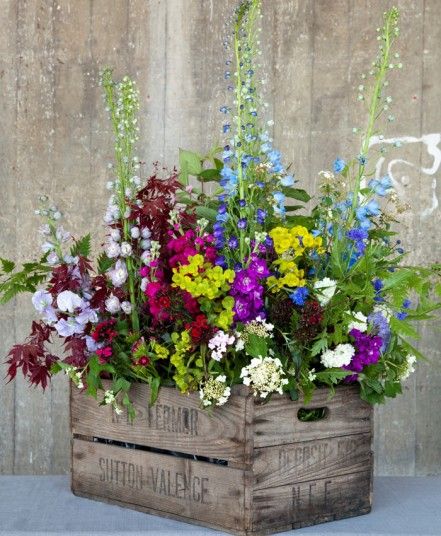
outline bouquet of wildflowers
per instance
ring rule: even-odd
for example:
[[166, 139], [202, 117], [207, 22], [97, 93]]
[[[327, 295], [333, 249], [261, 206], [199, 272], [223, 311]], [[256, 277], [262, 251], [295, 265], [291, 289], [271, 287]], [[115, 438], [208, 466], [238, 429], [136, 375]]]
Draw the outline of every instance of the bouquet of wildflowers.
[[[385, 94], [389, 70], [402, 66], [391, 48], [398, 33], [398, 11], [394, 8], [386, 13], [378, 35], [380, 47], [367, 81], [359, 86], [359, 100], [367, 103], [368, 119], [358, 156], [349, 162], [337, 157], [331, 171], [321, 171], [319, 195], [314, 201], [297, 183], [274, 146], [263, 119], [257, 72], [259, 0], [244, 0], [236, 10], [225, 75], [233, 102], [223, 105], [225, 146], [206, 155], [180, 151], [180, 172], [155, 168], [148, 180], [140, 179], [140, 162], [136, 156], [138, 95], [134, 82], [127, 77], [114, 83], [110, 69], [103, 72], [102, 85], [115, 136], [114, 178], [108, 185], [111, 195], [104, 219], [107, 231], [104, 249], [92, 266], [89, 236], [76, 240], [59, 224], [60, 214], [43, 196], [39, 212], [46, 221], [41, 228], [43, 257], [17, 270], [11, 261], [3, 260], [0, 287], [3, 303], [22, 291], [33, 292], [32, 301], [39, 315], [26, 342], [12, 347], [8, 357], [10, 379], [20, 370], [31, 383], [45, 388], [51, 375], [64, 371], [78, 387], [119, 412], [123, 404], [133, 416], [129, 388], [134, 381], [150, 384], [153, 403], [161, 386], [174, 386], [184, 393], [198, 390], [203, 408], [227, 404], [233, 384], [245, 384], [257, 397], [267, 401], [274, 392], [308, 400], [316, 387], [358, 383], [361, 397], [374, 404], [396, 395], [421, 354], [408, 340], [419, 338], [413, 321], [429, 319], [439, 304], [430, 300], [439, 267], [416, 267], [403, 264], [404, 253], [393, 229], [401, 208], [389, 177], [375, 177], [369, 170], [369, 141], [383, 112], [389, 109], [391, 98]], [[60, 358], [49, 351], [53, 336], [62, 338], [66, 354]], [[207, 197], [202, 186], [206, 182], [216, 183], [215, 195]]]

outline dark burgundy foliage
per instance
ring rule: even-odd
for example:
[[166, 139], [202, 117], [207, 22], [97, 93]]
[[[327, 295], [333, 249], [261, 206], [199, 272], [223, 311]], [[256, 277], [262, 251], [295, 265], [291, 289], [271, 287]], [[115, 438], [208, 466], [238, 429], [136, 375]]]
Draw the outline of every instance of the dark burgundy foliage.
[[[175, 168], [171, 174], [166, 180], [158, 176], [158, 170], [148, 179], [145, 187], [140, 190], [137, 195], [137, 201], [141, 201], [142, 207], [134, 204], [132, 208], [132, 215], [134, 219], [139, 217], [140, 223], [140, 227], [147, 227], [152, 233], [152, 239], [164, 244], [169, 225], [167, 221], [171, 211], [175, 208], [177, 191], [182, 188], [178, 178], [178, 173]], [[184, 227], [187, 219], [192, 221], [196, 220], [192, 214], [185, 214], [183, 223]]]
[[76, 336], [66, 338], [64, 345], [66, 352], [70, 354], [64, 361], [67, 363], [76, 367], [84, 367], [87, 363], [88, 358], [86, 354], [87, 346], [84, 338]]
[[68, 264], [63, 264], [56, 267], [52, 270], [52, 276], [49, 282], [50, 286], [47, 290], [54, 296], [56, 296], [62, 292], [62, 291], [69, 290], [74, 292], [78, 290], [82, 282], [77, 278], [72, 277], [71, 270]]
[[51, 354], [46, 349], [45, 344], [50, 342], [51, 334], [55, 329], [41, 322], [32, 322], [32, 329], [31, 333], [24, 343], [15, 345], [10, 351], [6, 362], [9, 366], [7, 373], [10, 381], [14, 379], [17, 373], [17, 370], [21, 368], [23, 375], [32, 384], [36, 386], [39, 385], [44, 389], [46, 388], [50, 377], [50, 369], [53, 363], [60, 358]]

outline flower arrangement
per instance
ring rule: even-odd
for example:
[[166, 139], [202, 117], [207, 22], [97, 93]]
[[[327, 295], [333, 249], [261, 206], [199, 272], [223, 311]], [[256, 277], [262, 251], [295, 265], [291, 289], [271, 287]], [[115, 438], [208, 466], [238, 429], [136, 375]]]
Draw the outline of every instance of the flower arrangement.
[[[114, 179], [107, 184], [111, 195], [104, 218], [107, 239], [95, 265], [90, 262], [90, 235], [75, 240], [60, 224], [61, 213], [43, 195], [38, 212], [45, 220], [41, 228], [43, 257], [16, 270], [15, 264], [3, 258], [0, 285], [3, 304], [19, 292], [28, 291], [41, 320], [33, 322], [29, 339], [11, 349], [7, 361], [11, 381], [20, 369], [30, 383], [45, 388], [51, 376], [63, 370], [78, 388], [119, 412], [124, 405], [134, 417], [129, 388], [134, 381], [150, 384], [153, 403], [161, 386], [175, 386], [183, 393], [198, 390], [203, 408], [227, 404], [233, 384], [248, 385], [255, 396], [267, 401], [274, 392], [308, 400], [316, 387], [358, 382], [362, 399], [375, 404], [400, 393], [402, 383], [414, 369], [415, 360], [423, 357], [408, 340], [419, 338], [413, 322], [428, 319], [439, 304], [428, 296], [441, 287], [432, 283], [440, 268], [408, 266], [394, 229], [401, 207], [389, 177], [376, 177], [369, 169], [369, 139], [376, 133], [379, 117], [390, 108], [391, 97], [386, 94], [390, 69], [402, 66], [392, 48], [398, 33], [398, 11], [394, 8], [384, 14], [383, 26], [378, 29], [379, 51], [363, 84], [358, 87], [358, 99], [367, 103], [368, 121], [362, 132], [359, 156], [349, 161], [337, 157], [331, 171], [321, 171], [319, 195], [313, 200], [284, 165], [261, 116], [264, 106], [259, 96], [257, 20], [260, 14], [260, 0], [243, 0], [234, 13], [234, 32], [227, 47], [232, 54], [225, 75], [233, 103], [221, 107], [225, 146], [204, 156], [188, 151], [180, 151], [180, 171], [168, 173], [157, 166], [147, 181], [140, 178], [140, 162], [135, 152], [139, 96], [134, 82], [128, 76], [115, 83], [109, 68], [102, 73], [102, 85], [115, 139]], [[61, 358], [50, 353], [50, 342], [57, 335], [64, 343], [65, 355]], [[214, 197], [205, 195], [202, 183], [218, 183]], [[103, 379], [111, 380], [111, 388], [103, 389]]]

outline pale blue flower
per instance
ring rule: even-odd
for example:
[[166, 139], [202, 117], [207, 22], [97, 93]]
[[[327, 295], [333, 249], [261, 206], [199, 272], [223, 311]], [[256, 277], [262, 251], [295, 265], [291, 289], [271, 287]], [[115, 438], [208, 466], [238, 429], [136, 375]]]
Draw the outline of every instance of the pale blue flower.
[[67, 290], [60, 293], [57, 298], [57, 304], [59, 309], [64, 312], [68, 312], [73, 313], [76, 308], [83, 308], [84, 303], [81, 297], [71, 291]]
[[294, 185], [295, 181], [293, 176], [291, 175], [286, 175], [280, 181], [282, 185], [286, 187], [290, 187]]

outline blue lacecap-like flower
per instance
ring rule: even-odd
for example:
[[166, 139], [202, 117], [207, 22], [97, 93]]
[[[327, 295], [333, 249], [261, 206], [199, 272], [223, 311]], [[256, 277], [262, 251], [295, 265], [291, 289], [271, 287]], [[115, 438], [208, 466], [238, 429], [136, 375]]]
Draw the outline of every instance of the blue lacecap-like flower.
[[369, 181], [368, 186], [373, 192], [382, 197], [388, 194], [390, 189], [392, 188], [392, 182], [389, 176], [384, 177], [379, 179], [373, 179]]
[[304, 305], [307, 298], [309, 294], [309, 291], [307, 287], [299, 287], [292, 293], [289, 296], [292, 301], [295, 305], [302, 306]]
[[338, 157], [334, 162], [333, 165], [333, 169], [335, 173], [339, 173], [343, 171], [346, 166], [346, 162], [342, 159]]
[[280, 182], [283, 186], [288, 187], [293, 186], [295, 183], [294, 177], [291, 175], [287, 175], [281, 178]]
[[245, 218], [240, 218], [237, 223], [237, 226], [238, 228], [243, 230], [244, 229], [247, 227], [247, 219]]
[[285, 196], [282, 192], [278, 191], [274, 192], [273, 193], [273, 197], [277, 204], [279, 205], [283, 205], [285, 201]]

